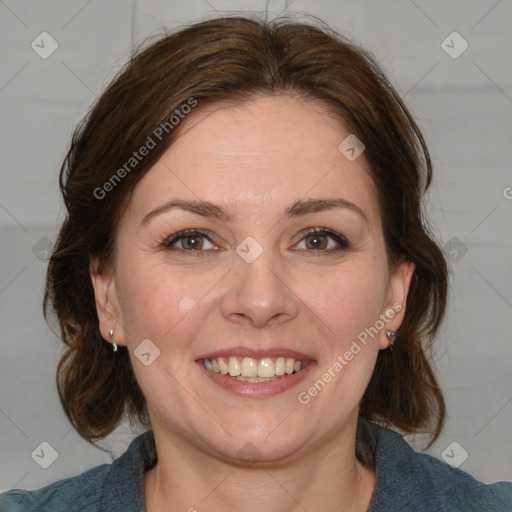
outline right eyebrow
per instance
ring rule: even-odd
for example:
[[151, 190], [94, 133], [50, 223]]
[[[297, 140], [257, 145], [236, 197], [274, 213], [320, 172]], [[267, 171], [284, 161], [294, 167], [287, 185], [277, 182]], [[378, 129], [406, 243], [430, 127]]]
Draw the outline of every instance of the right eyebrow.
[[231, 221], [234, 217], [233, 213], [222, 206], [206, 201], [195, 201], [173, 200], [156, 208], [147, 214], [142, 220], [141, 225], [145, 224], [154, 217], [173, 209], [179, 208], [203, 216], [217, 218], [226, 222]]

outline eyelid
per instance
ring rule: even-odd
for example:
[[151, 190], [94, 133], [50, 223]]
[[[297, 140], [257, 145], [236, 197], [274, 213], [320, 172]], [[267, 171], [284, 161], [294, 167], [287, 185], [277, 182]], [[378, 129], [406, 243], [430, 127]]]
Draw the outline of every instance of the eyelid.
[[[190, 228], [188, 229], [182, 230], [175, 233], [164, 238], [162, 242], [161, 241], [161, 246], [168, 249], [175, 243], [181, 239], [188, 236], [197, 235], [201, 235], [205, 238], [211, 243], [215, 245], [215, 242], [213, 241], [210, 233], [202, 229], [198, 228]], [[205, 252], [203, 251], [184, 251], [187, 252]]]
[[[323, 253], [331, 253], [347, 249], [351, 247], [351, 245], [347, 238], [343, 235], [326, 227], [311, 227], [303, 230], [297, 235], [299, 238], [295, 245], [303, 241], [308, 236], [316, 234], [320, 235], [327, 236], [334, 240], [339, 246], [338, 248], [326, 250], [306, 250], [306, 251], [320, 254]], [[165, 249], [169, 249], [178, 241], [189, 236], [198, 235], [202, 236], [215, 246], [215, 243], [212, 238], [211, 233], [200, 228], [189, 228], [177, 232], [164, 238], [160, 245]], [[180, 251], [197, 253], [208, 252], [204, 250], [191, 250], [177, 249]]]
[[297, 244], [301, 242], [309, 235], [317, 234], [331, 237], [333, 239], [339, 244], [339, 247], [335, 249], [314, 251], [312, 250], [307, 252], [329, 253], [336, 252], [340, 250], [345, 250], [350, 249], [351, 245], [348, 239], [342, 234], [330, 229], [326, 227], [314, 227], [312, 228], [307, 228], [298, 234], [299, 240]]

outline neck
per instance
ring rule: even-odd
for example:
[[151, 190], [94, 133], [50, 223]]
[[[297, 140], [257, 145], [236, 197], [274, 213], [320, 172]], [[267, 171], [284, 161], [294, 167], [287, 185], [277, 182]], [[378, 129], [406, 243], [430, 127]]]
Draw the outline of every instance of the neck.
[[344, 511], [367, 511], [375, 485], [375, 471], [360, 464], [355, 455], [355, 424], [342, 430], [321, 445], [313, 447], [299, 458], [295, 458], [290, 462], [285, 461], [247, 466], [213, 457], [184, 440], [159, 429], [154, 430], [158, 459], [157, 465], [145, 474], [145, 506], [147, 512], [179, 510], [190, 511], [243, 510], [247, 512], [291, 512], [309, 510], [340, 511], [342, 504]]

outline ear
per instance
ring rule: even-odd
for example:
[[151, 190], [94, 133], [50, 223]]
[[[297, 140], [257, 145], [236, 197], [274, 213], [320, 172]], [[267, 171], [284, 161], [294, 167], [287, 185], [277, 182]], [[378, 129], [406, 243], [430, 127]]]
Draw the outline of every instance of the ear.
[[99, 327], [101, 334], [105, 340], [111, 343], [112, 341], [109, 334], [110, 329], [114, 330], [115, 341], [117, 345], [124, 345], [124, 332], [122, 327], [120, 311], [116, 290], [114, 277], [113, 273], [98, 272], [99, 265], [99, 261], [97, 257], [91, 257], [90, 260], [89, 270], [95, 296], [96, 308], [99, 320]]
[[406, 303], [410, 285], [415, 268], [415, 264], [407, 260], [401, 260], [392, 270], [389, 278], [388, 295], [388, 299], [381, 314], [381, 318], [385, 324], [379, 339], [379, 349], [388, 349], [390, 342], [386, 334], [386, 330], [390, 330], [397, 331], [401, 325], [405, 315]]

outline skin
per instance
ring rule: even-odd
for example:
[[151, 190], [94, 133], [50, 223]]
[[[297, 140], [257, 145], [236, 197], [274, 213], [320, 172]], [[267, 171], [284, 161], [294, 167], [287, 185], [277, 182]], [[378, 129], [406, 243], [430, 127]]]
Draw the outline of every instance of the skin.
[[[337, 149], [350, 131], [324, 109], [321, 103], [284, 95], [259, 97], [240, 105], [221, 105], [195, 110], [182, 123], [180, 136], [137, 185], [119, 226], [113, 272], [97, 274], [97, 261], [91, 259], [91, 274], [102, 336], [110, 342], [108, 331], [113, 327], [117, 345], [127, 345], [137, 379], [146, 398], [159, 460], [145, 476], [146, 510], [232, 510], [257, 511], [340, 510], [367, 510], [375, 485], [375, 471], [363, 467], [355, 458], [355, 439], [358, 405], [372, 374], [379, 351], [390, 345], [383, 328], [306, 406], [298, 402], [297, 394], [308, 389], [350, 346], [360, 332], [374, 324], [395, 303], [404, 305], [415, 265], [406, 261], [389, 271], [375, 187], [367, 171], [364, 155], [351, 162]], [[305, 381], [280, 395], [266, 398], [240, 397], [220, 388], [205, 377], [195, 361], [209, 351], [241, 345], [256, 348], [284, 347], [307, 353], [318, 365]], [[173, 199], [207, 200], [233, 210], [233, 220], [224, 221], [175, 208], [156, 216], [141, 226], [142, 219], [153, 209]], [[336, 208], [284, 220], [283, 213], [295, 200], [343, 198], [356, 204], [367, 215], [368, 223], [353, 210]], [[176, 242], [171, 250], [163, 248], [161, 241], [180, 230], [193, 228], [207, 230], [211, 240], [194, 238], [200, 249], [190, 250], [190, 238]], [[315, 249], [304, 228], [327, 228], [348, 238], [351, 247], [333, 252], [340, 245], [328, 235], [320, 235], [321, 248]], [[249, 235], [264, 249], [255, 262], [247, 263], [236, 252], [236, 247]], [[146, 367], [133, 354], [138, 345], [148, 337], [161, 352], [152, 364]], [[244, 464], [236, 454], [248, 441], [257, 447], [261, 457], [257, 463]], [[405, 306], [384, 328], [398, 330], [405, 311]]]

